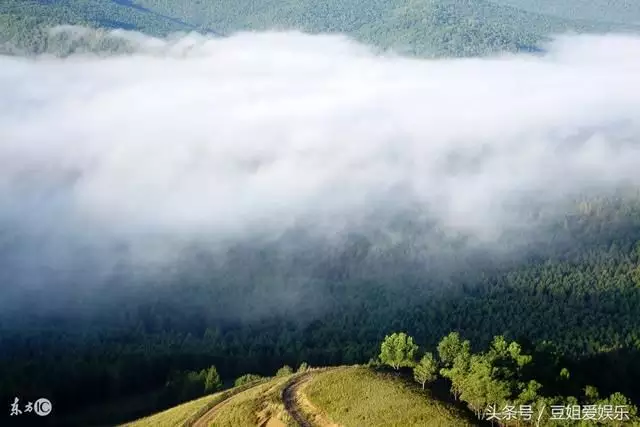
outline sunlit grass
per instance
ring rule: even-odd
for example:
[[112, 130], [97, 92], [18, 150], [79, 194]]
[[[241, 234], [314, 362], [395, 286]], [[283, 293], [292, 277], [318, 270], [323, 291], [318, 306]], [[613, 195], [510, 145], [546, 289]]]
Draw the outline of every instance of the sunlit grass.
[[[325, 418], [345, 427], [354, 426], [459, 426], [472, 425], [459, 410], [432, 398], [428, 392], [392, 374], [378, 373], [363, 367], [345, 367], [326, 371], [320, 370], [314, 372], [311, 380], [301, 388], [306, 398]], [[189, 426], [217, 404], [215, 414], [207, 425], [219, 427], [254, 426], [263, 424], [269, 419], [279, 426], [296, 426], [285, 409], [281, 393], [289, 381], [295, 378], [295, 374], [273, 378], [200, 398], [128, 424], [129, 427], [174, 426]]]
[[305, 388], [304, 393], [310, 402], [325, 413], [332, 421], [346, 427], [353, 426], [396, 426], [400, 427], [421, 426], [460, 426], [471, 425], [457, 409], [448, 406], [431, 398], [429, 393], [409, 384], [392, 374], [381, 374], [363, 367], [353, 367], [318, 373]]
[[126, 424], [125, 427], [173, 427], [183, 425], [193, 415], [197, 413], [204, 408], [210, 407], [220, 401], [224, 399], [224, 392], [220, 392], [197, 399], [177, 406], [145, 418]]
[[274, 418], [286, 426], [290, 425], [295, 426], [285, 410], [281, 397], [282, 391], [288, 380], [293, 377], [289, 375], [290, 376], [278, 377], [264, 384], [257, 386], [238, 394], [228, 401], [228, 403], [221, 407], [212, 422], [211, 426], [222, 427], [255, 426], [267, 419]]
[[249, 383], [220, 392], [199, 398], [166, 410], [135, 421], [124, 425], [124, 427], [148, 427], [157, 426], [161, 427], [166, 426], [190, 426], [209, 410], [218, 404], [246, 391], [250, 391], [254, 387], [258, 388], [267, 380], [264, 379]]

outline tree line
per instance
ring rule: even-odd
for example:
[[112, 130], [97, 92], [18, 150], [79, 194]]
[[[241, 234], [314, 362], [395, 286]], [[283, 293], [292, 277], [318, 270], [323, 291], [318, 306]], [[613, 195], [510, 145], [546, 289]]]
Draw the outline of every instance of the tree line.
[[[573, 381], [569, 370], [556, 364], [548, 365], [548, 359], [543, 360], [544, 366], [535, 363], [535, 351], [528, 355], [516, 341], [509, 341], [503, 336], [495, 336], [486, 351], [474, 353], [468, 340], [463, 340], [458, 332], [450, 332], [437, 345], [437, 356], [427, 350], [420, 357], [419, 348], [412, 337], [403, 332], [397, 332], [386, 336], [382, 342], [377, 360], [372, 360], [371, 364], [383, 363], [396, 370], [410, 367], [414, 380], [424, 388], [440, 377], [448, 382], [452, 396], [457, 400], [466, 403], [479, 419], [488, 419], [499, 426], [512, 426], [537, 423], [547, 426], [578, 425], [622, 425], [640, 421], [637, 415], [637, 408], [628, 397], [616, 391], [607, 397], [601, 395], [595, 386]], [[581, 419], [580, 408], [596, 408], [609, 408], [608, 419]], [[572, 419], [570, 414], [555, 415], [544, 408], [561, 408], [576, 412]], [[561, 393], [580, 390], [581, 394], [569, 395]], [[516, 408], [525, 409], [519, 418]], [[508, 412], [507, 417], [500, 417]], [[533, 413], [540, 416], [532, 417]]]

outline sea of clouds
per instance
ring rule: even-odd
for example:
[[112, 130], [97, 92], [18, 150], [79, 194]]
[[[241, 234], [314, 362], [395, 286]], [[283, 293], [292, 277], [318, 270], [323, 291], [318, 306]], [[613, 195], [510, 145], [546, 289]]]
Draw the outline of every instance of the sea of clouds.
[[[250, 237], [254, 233], [282, 233], [294, 226], [315, 228], [326, 234], [339, 233], [382, 213], [381, 227], [398, 212], [423, 213], [450, 232], [468, 234], [489, 241], [498, 237], [506, 226], [528, 227], [528, 216], [523, 214], [523, 202], [554, 204], [578, 194], [612, 191], [619, 187], [640, 185], [640, 37], [629, 35], [568, 35], [555, 37], [542, 54], [507, 54], [484, 58], [423, 60], [374, 51], [343, 36], [286, 32], [242, 33], [222, 39], [188, 34], [162, 40], [122, 31], [108, 33], [76, 28], [61, 28], [69, 40], [90, 40], [92, 49], [75, 48], [77, 54], [0, 57], [0, 259], [7, 268], [3, 279], [17, 284], [17, 273], [46, 282], [44, 271], [73, 270], [84, 264], [86, 276], [110, 270], [113, 264], [105, 261], [114, 241], [147, 242], [131, 253], [147, 257], [177, 255], [173, 247], [153, 244], [158, 241], [187, 243], [193, 239], [225, 240]], [[99, 49], [107, 39], [126, 45], [124, 52], [106, 53]]]

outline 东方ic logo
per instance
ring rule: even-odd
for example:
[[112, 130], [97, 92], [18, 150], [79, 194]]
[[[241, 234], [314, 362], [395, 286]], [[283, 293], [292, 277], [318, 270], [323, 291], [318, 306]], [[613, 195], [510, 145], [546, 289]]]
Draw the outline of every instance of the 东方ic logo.
[[34, 404], [34, 411], [37, 415], [41, 416], [45, 416], [49, 414], [52, 410], [52, 405], [50, 401], [48, 399], [44, 398], [39, 398]]

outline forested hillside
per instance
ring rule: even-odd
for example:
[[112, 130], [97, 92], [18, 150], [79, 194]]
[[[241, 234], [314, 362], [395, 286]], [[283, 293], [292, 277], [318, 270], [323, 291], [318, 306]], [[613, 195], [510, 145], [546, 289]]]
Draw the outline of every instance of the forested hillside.
[[203, 1], [149, 0], [129, 1], [101, 0], [97, 1], [59, 0], [44, 2], [33, 0], [5, 0], [0, 6], [0, 47], [5, 44], [4, 51], [48, 52], [46, 29], [56, 25], [89, 25], [100, 28], [118, 28], [142, 31], [156, 37], [179, 31], [196, 31], [225, 36], [240, 31], [277, 30], [297, 30], [314, 33], [340, 33], [349, 35], [359, 41], [403, 53], [425, 56], [462, 56], [479, 55], [503, 51], [534, 50], [541, 49], [550, 35], [567, 31], [584, 32], [598, 32], [614, 30], [638, 30], [640, 23], [608, 22], [601, 17], [590, 19], [569, 19], [527, 11], [507, 5], [501, 5], [484, 0], [419, 0], [410, 2], [343, 0], [320, 3], [308, 0], [292, 1], [271, 0], [257, 3], [251, 0], [233, 1]]
[[418, 55], [459, 56], [477, 55], [506, 50], [533, 49], [549, 35], [570, 30], [581, 32], [588, 31], [602, 31], [625, 27], [597, 20], [574, 20], [539, 14], [482, 0], [420, 0], [412, 2], [343, 0], [319, 3], [311, 1], [269, 1], [258, 4], [249, 0], [239, 1], [204, 2], [175, 7], [177, 2], [164, 0], [142, 0], [141, 4], [157, 10], [178, 13], [181, 18], [214, 28], [224, 33], [245, 29], [255, 30], [276, 28], [285, 29], [293, 28], [313, 32], [338, 32], [348, 34], [363, 42]]
[[163, 36], [174, 32], [197, 31], [209, 33], [207, 28], [196, 26], [179, 20], [172, 15], [164, 15], [135, 5], [131, 2], [106, 0], [97, 1], [83, 0], [57, 0], [44, 2], [36, 0], [5, 0], [0, 5], [0, 52], [19, 54], [48, 52], [56, 53], [56, 38], [51, 36], [50, 30], [58, 26], [67, 25], [88, 26], [110, 30], [120, 29], [140, 31], [153, 36]]
[[560, 2], [553, 0], [493, 0], [494, 3], [511, 6], [530, 11], [561, 17], [568, 19], [600, 20], [632, 24], [638, 24], [638, 17], [640, 13], [640, 4], [631, 0], [612, 0], [605, 2], [583, 0], [575, 1]]
[[[125, 269], [108, 281], [103, 295], [90, 295], [79, 290], [71, 300], [39, 300], [33, 294], [2, 318], [2, 395], [9, 396], [14, 389], [26, 394], [46, 393], [54, 397], [60, 414], [91, 403], [162, 388], [173, 371], [216, 365], [225, 379], [247, 372], [266, 374], [285, 363], [296, 365], [305, 361], [317, 366], [362, 363], [373, 357], [381, 337], [393, 330], [406, 330], [421, 343], [432, 348], [447, 331], [457, 330], [479, 347], [487, 345], [497, 333], [519, 340], [529, 352], [537, 348], [555, 355], [574, 374], [608, 394], [618, 391], [638, 400], [640, 333], [640, 217], [632, 203], [603, 204], [595, 202], [582, 204], [582, 212], [550, 227], [552, 231], [515, 257], [497, 253], [454, 251], [456, 269], [449, 269], [453, 262], [440, 245], [430, 265], [410, 261], [422, 239], [405, 239], [401, 245], [380, 251], [366, 234], [352, 234], [338, 246], [300, 244], [299, 235], [293, 252], [282, 252], [286, 241], [268, 245], [242, 244], [229, 251], [221, 268], [212, 267], [220, 260], [203, 252], [184, 256], [190, 260], [154, 283], [142, 279], [139, 288], [119, 283]], [[56, 303], [66, 305], [66, 314], [54, 314]], [[164, 397], [158, 404], [174, 402], [175, 397]], [[308, 276], [305, 286], [294, 278]]]

